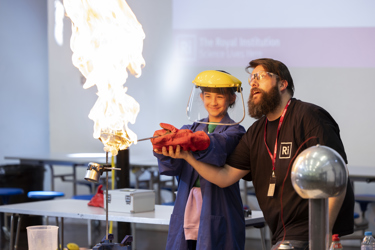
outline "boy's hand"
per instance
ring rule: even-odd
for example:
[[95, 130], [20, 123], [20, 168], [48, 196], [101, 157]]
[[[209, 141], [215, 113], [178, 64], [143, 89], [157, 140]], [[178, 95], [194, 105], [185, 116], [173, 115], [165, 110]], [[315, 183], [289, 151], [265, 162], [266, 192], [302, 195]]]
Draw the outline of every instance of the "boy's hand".
[[180, 146], [178, 145], [175, 150], [173, 147], [173, 146], [166, 147], [162, 147], [162, 150], [154, 149], [155, 152], [159, 154], [163, 154], [164, 156], [168, 156], [172, 158], [180, 159], [184, 159], [186, 160], [192, 153], [189, 151], [182, 150]]

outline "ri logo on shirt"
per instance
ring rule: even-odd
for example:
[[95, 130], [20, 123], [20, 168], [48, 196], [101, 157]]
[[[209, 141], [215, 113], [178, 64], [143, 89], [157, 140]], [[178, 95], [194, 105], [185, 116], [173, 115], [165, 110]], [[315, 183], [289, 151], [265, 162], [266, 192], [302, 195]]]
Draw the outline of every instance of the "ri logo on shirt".
[[292, 142], [281, 142], [280, 144], [279, 159], [287, 159], [291, 158], [292, 144]]

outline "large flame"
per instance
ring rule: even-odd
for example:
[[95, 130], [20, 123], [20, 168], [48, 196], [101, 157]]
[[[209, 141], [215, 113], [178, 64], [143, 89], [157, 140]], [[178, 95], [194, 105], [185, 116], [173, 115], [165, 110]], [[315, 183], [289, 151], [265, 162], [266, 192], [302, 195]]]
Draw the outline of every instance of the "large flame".
[[105, 151], [117, 155], [118, 150], [124, 149], [130, 146], [132, 142], [137, 142], [137, 135], [128, 128], [128, 122], [134, 124], [139, 110], [139, 104], [130, 96], [126, 94], [127, 88], [123, 86], [128, 76], [127, 70], [138, 78], [141, 74], [141, 69], [145, 64], [142, 52], [145, 35], [141, 25], [128, 5], [124, 0], [64, 0], [64, 4], [67, 15], [72, 20], [72, 29], [71, 44], [73, 65], [78, 68], [85, 77], [86, 81], [83, 87], [87, 89], [97, 84], [98, 99], [88, 116], [94, 121], [94, 138], [98, 138], [103, 142]]

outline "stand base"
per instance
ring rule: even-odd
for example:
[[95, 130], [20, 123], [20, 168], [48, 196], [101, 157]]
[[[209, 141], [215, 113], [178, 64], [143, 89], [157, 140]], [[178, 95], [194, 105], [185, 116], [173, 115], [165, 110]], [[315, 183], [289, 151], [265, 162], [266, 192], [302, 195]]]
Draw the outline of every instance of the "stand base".
[[113, 234], [109, 234], [107, 240], [106, 237], [104, 237], [101, 242], [95, 245], [92, 249], [95, 250], [130, 250], [132, 249], [131, 242], [133, 241], [133, 237], [130, 235], [125, 236], [121, 243], [112, 243], [113, 237], [114, 239]]
[[131, 245], [123, 246], [121, 244], [117, 243], [98, 243], [91, 249], [96, 250], [131, 250], [132, 248], [132, 246]]

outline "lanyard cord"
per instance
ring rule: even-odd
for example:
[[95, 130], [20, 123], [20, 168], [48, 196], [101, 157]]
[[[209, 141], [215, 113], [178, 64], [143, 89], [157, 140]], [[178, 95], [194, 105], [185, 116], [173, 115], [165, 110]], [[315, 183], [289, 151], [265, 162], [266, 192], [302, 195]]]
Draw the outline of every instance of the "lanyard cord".
[[274, 174], [275, 168], [275, 163], [277, 152], [277, 145], [278, 137], [280, 130], [282, 124], [285, 116], [285, 114], [291, 102], [291, 100], [289, 100], [285, 107], [281, 116], [279, 122], [277, 130], [275, 145], [274, 150], [273, 156], [267, 145], [266, 139], [267, 129], [267, 123], [268, 119], [266, 119], [264, 133], [264, 142], [270, 157], [272, 161], [272, 169]]

